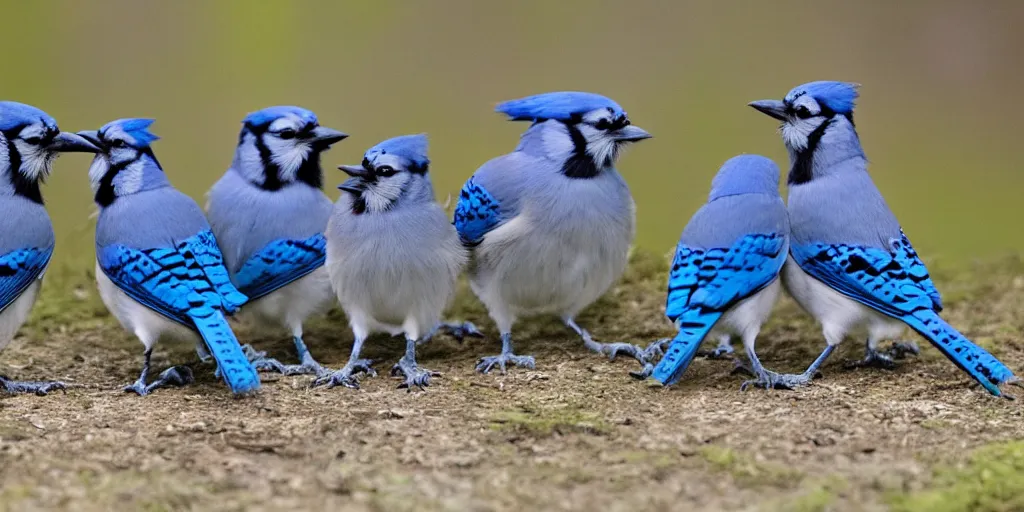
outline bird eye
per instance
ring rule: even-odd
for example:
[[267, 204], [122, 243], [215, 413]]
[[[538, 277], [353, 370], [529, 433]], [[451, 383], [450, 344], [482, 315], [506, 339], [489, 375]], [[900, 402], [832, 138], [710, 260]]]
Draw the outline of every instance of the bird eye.
[[37, 145], [43, 140], [39, 137], [37, 137], [33, 136], [35, 137], [30, 137], [23, 139], [28, 143], [33, 145]]
[[806, 119], [813, 116], [810, 112], [806, 107], [801, 105], [796, 108], [795, 112], [798, 118], [802, 119]]
[[376, 168], [376, 175], [384, 177], [389, 177], [393, 176], [398, 172], [392, 167], [387, 165]]
[[609, 128], [610, 124], [609, 120], [607, 119], [602, 118], [596, 123], [595, 127], [600, 130], [606, 130]]
[[127, 145], [126, 141], [120, 139], [116, 139], [111, 141], [111, 146], [117, 148], [122, 148], [127, 147]]
[[278, 132], [278, 137], [285, 140], [292, 139], [296, 136], [296, 132], [291, 129], [285, 129]]

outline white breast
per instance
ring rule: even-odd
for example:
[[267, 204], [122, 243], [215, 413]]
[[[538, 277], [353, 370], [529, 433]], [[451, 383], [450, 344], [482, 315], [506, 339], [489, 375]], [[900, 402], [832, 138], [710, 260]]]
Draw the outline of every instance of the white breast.
[[39, 277], [23, 291], [21, 295], [19, 296], [0, 313], [0, 351], [2, 351], [10, 342], [27, 319], [35, 302], [41, 284], [42, 272]]
[[198, 342], [200, 337], [190, 329], [159, 314], [131, 298], [108, 278], [97, 263], [95, 271], [100, 295], [104, 304], [126, 330], [135, 334], [148, 350], [163, 336], [167, 335], [175, 338]]
[[847, 297], [806, 273], [799, 266], [790, 255], [787, 260], [782, 273], [784, 285], [797, 302], [821, 324], [826, 341], [831, 345], [838, 345], [847, 334], [866, 328], [869, 337], [876, 343], [881, 340], [897, 338], [905, 329], [904, 323], [880, 313]]

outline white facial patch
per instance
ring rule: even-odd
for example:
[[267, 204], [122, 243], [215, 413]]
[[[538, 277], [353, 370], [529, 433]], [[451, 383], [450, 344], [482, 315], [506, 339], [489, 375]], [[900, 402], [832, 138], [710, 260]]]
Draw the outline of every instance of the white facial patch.
[[141, 160], [136, 160], [118, 173], [113, 182], [115, 187], [116, 195], [121, 196], [132, 194], [141, 190], [143, 184], [145, 163]]
[[279, 177], [283, 182], [290, 182], [295, 180], [298, 171], [302, 164], [310, 155], [313, 148], [309, 141], [293, 137], [289, 139], [282, 139], [276, 134], [284, 130], [292, 130], [296, 132], [306, 124], [297, 117], [289, 115], [276, 120], [268, 126], [268, 132], [263, 135], [263, 140], [270, 152], [272, 161], [280, 168]]
[[89, 170], [89, 176], [90, 184], [94, 194], [98, 191], [100, 185], [100, 181], [107, 172], [110, 166], [107, 156], [103, 154], [97, 154], [94, 158]]
[[[375, 182], [368, 182], [362, 196], [366, 203], [368, 211], [376, 213], [387, 211], [401, 196], [405, 188], [412, 177], [408, 171], [400, 171], [390, 177], [378, 176]], [[374, 159], [374, 166], [390, 165], [397, 170], [405, 167], [399, 167], [398, 158], [390, 155], [381, 155]]]
[[20, 173], [30, 180], [39, 180], [44, 179], [49, 175], [52, 164], [56, 157], [56, 153], [38, 145], [29, 143], [25, 139], [40, 138], [46, 133], [46, 127], [38, 123], [23, 128], [13, 142], [21, 158]]
[[614, 160], [617, 155], [618, 142], [607, 130], [600, 130], [587, 124], [580, 124], [578, 127], [587, 142], [586, 151], [600, 168], [601, 167], [614, 164]]
[[829, 121], [827, 118], [820, 116], [821, 108], [811, 96], [805, 95], [797, 98], [792, 103], [794, 109], [805, 108], [812, 117], [802, 118], [792, 115], [782, 125], [780, 131], [785, 144], [791, 149], [798, 152], [807, 148], [810, 134], [824, 123]]

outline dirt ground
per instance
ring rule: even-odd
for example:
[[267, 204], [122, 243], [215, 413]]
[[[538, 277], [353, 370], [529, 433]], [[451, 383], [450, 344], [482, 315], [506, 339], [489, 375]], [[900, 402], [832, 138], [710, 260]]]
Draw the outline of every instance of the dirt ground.
[[[372, 340], [367, 351], [382, 376], [364, 380], [362, 389], [309, 389], [310, 377], [265, 376], [260, 395], [235, 400], [187, 345], [160, 346], [153, 361], [158, 368], [189, 361], [199, 383], [138, 398], [119, 390], [137, 376], [142, 347], [106, 314], [84, 271], [51, 275], [31, 321], [0, 359], [0, 373], [24, 379], [61, 378], [76, 385], [64, 395], [0, 397], [0, 510], [320, 510], [511, 510], [523, 507], [546, 510], [1024, 510], [1024, 426], [1021, 402], [990, 397], [930, 346], [892, 371], [844, 368], [843, 362], [863, 354], [859, 340], [848, 340], [811, 387], [795, 391], [739, 390], [743, 376], [731, 375], [732, 362], [697, 359], [678, 386], [663, 389], [628, 377], [637, 364], [627, 360], [610, 361], [585, 351], [578, 339], [553, 319], [520, 323], [517, 352], [537, 355], [537, 371], [511, 370], [507, 376], [474, 374], [475, 359], [498, 352], [497, 336], [483, 309], [464, 287], [451, 314], [483, 326], [488, 338], [460, 344], [443, 336], [420, 349], [420, 364], [443, 373], [425, 393], [400, 390], [386, 372], [402, 353], [402, 342], [385, 337]], [[1024, 265], [1016, 257], [946, 269], [933, 264], [933, 273], [947, 304], [946, 318], [1013, 368], [1024, 373]], [[623, 283], [580, 319], [600, 339], [644, 342], [673, 334], [663, 315], [665, 260], [660, 256], [638, 255]], [[770, 369], [801, 370], [822, 348], [820, 332], [791, 301], [785, 300], [760, 337], [762, 359]], [[306, 339], [321, 362], [337, 366], [346, 360], [351, 337], [339, 312], [310, 325]], [[293, 358], [285, 333], [261, 333], [239, 328], [240, 337], [282, 358]]]

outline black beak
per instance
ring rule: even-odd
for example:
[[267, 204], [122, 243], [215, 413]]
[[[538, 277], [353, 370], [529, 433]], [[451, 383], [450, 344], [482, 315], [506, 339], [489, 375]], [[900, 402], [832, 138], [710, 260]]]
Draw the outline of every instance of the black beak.
[[79, 152], [98, 153], [101, 151], [99, 147], [86, 138], [76, 134], [68, 132], [60, 132], [49, 145], [48, 149], [58, 152]]
[[359, 178], [364, 179], [370, 179], [373, 175], [366, 169], [360, 165], [341, 165], [337, 168], [350, 176]]
[[787, 118], [786, 114], [787, 108], [784, 102], [777, 100], [760, 100], [747, 104], [751, 107], [773, 118], [784, 122]]
[[329, 128], [319, 126], [312, 130], [312, 140], [316, 146], [325, 149], [342, 140], [348, 137], [348, 135], [340, 131]]
[[351, 177], [344, 182], [338, 186], [339, 189], [357, 196], [361, 195], [363, 191], [364, 182], [362, 178], [358, 177]]

